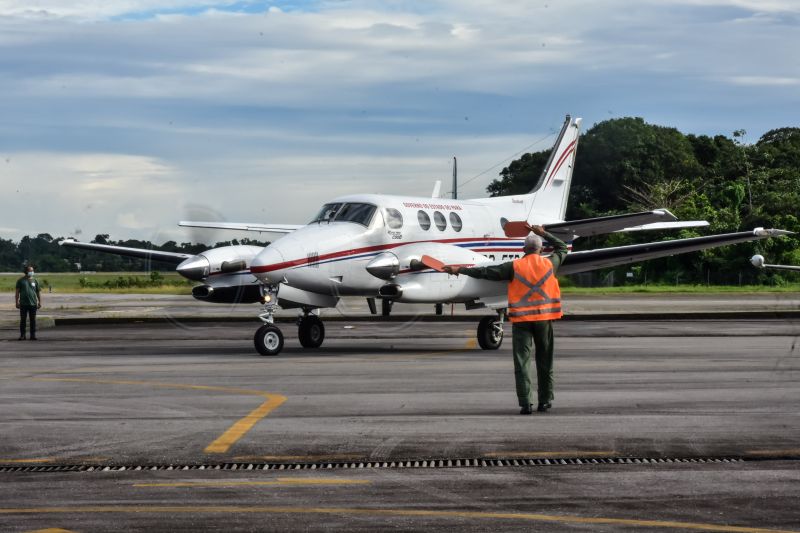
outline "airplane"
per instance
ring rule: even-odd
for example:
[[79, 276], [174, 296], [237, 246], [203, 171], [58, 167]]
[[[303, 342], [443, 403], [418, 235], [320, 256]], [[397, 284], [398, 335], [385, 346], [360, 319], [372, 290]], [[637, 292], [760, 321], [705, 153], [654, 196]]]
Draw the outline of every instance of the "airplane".
[[[277, 308], [299, 308], [298, 335], [303, 348], [318, 348], [324, 341], [325, 329], [318, 310], [335, 307], [342, 296], [366, 297], [374, 314], [374, 297], [387, 302], [445, 304], [462, 303], [468, 309], [487, 308], [496, 312], [479, 320], [476, 337], [482, 349], [498, 349], [502, 343], [505, 310], [507, 306], [506, 283], [449, 275], [435, 269], [439, 264], [488, 265], [520, 258], [528, 225], [540, 225], [569, 244], [577, 238], [622, 231], [635, 231], [704, 226], [706, 221], [680, 221], [666, 209], [569, 221], [564, 220], [582, 119], [567, 116], [534, 190], [526, 194], [466, 200], [374, 194], [361, 194], [338, 197], [325, 204], [307, 225], [254, 224], [181, 221], [178, 226], [279, 233], [284, 234], [266, 247], [230, 246], [210, 249], [195, 256], [64, 240], [63, 245], [172, 263], [183, 277], [203, 282], [192, 290], [193, 297], [207, 302], [260, 302], [264, 307], [258, 318], [263, 322], [254, 335], [254, 346], [261, 355], [277, 355], [283, 350], [284, 336], [273, 320]], [[785, 230], [757, 228], [749, 231], [574, 252], [569, 253], [558, 271], [561, 276], [719, 246], [790, 234]]]
[[761, 255], [757, 254], [751, 258], [751, 262], [754, 266], [758, 268], [771, 269], [777, 269], [795, 271], [800, 271], [800, 266], [788, 265], [779, 265], [765, 264], [765, 258]]

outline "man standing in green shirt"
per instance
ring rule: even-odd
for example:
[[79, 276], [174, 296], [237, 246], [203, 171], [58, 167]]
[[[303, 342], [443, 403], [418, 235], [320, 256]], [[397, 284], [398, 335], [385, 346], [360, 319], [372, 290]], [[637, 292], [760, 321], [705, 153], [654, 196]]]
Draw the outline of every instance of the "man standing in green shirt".
[[30, 316], [30, 340], [36, 340], [36, 316], [37, 310], [41, 308], [41, 299], [39, 282], [34, 277], [34, 267], [29, 265], [24, 270], [25, 275], [17, 280], [15, 294], [16, 308], [20, 309], [20, 335], [19, 340], [25, 340], [26, 330], [26, 319]]
[[[553, 398], [553, 357], [554, 339], [551, 320], [561, 318], [560, 289], [554, 274], [568, 253], [568, 245], [539, 226], [532, 226], [532, 233], [526, 237], [523, 249], [525, 255], [520, 259], [493, 266], [468, 268], [456, 266], [445, 266], [444, 270], [454, 275], [463, 274], [476, 278], [497, 281], [509, 281], [509, 306], [508, 315], [512, 323], [512, 335], [516, 388], [521, 414], [532, 414], [530, 366], [532, 343], [535, 348], [535, 359], [537, 375], [538, 401], [537, 411], [544, 412], [550, 409]], [[540, 257], [543, 236], [554, 248], [552, 255], [546, 258]]]

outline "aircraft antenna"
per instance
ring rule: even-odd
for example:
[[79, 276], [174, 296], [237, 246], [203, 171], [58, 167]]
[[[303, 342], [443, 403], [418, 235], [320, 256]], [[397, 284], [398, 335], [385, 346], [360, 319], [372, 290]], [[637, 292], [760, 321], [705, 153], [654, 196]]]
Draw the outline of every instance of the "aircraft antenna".
[[453, 158], [453, 166], [452, 189], [452, 199], [457, 199], [458, 196], [457, 191], [457, 160], [455, 156]]

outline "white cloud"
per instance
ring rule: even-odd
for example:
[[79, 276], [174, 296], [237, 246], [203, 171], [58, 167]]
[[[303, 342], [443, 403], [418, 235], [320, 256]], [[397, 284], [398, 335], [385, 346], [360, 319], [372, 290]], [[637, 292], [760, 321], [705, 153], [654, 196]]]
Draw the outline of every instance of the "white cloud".
[[[42, 0], [0, 0], [0, 15], [30, 17], [38, 18], [45, 17], [70, 17], [88, 20], [100, 20], [128, 14], [156, 11], [169, 11], [206, 6], [210, 3], [196, 0]], [[222, 0], [215, 3], [222, 6], [233, 4], [235, 2]]]
[[[74, 228], [117, 236], [181, 235], [174, 227], [186, 203], [206, 204], [231, 220], [300, 223], [324, 201], [339, 194], [364, 191], [428, 195], [435, 179], [449, 180], [451, 155], [458, 155], [462, 182], [503, 160], [560, 124], [566, 112], [585, 116], [586, 126], [609, 117], [637, 115], [694, 133], [728, 133], [743, 127], [754, 133], [796, 122], [800, 99], [796, 92], [800, 68], [794, 56], [800, 45], [797, 19], [800, 3], [786, 0], [659, 0], [590, 2], [573, 0], [533, 3], [526, 0], [441, 0], [422, 3], [322, 2], [311, 12], [270, 9], [254, 16], [209, 9], [192, 16], [178, 11], [200, 5], [196, 0], [124, 0], [119, 2], [43, 0], [0, 2], [0, 156], [11, 157], [11, 164], [0, 164], [2, 190], [22, 191], [0, 199], [0, 208], [14, 220], [27, 220], [19, 205], [34, 205], [36, 216], [21, 234], [42, 230], [54, 234]], [[501, 165], [469, 184], [461, 196], [480, 196]], [[145, 12], [176, 14], [121, 21], [112, 18]]]
[[768, 87], [773, 86], [793, 86], [800, 85], [800, 78], [784, 77], [758, 76], [734, 76], [729, 79], [731, 83], [738, 85], [749, 86], [764, 86]]
[[24, 221], [26, 225], [16, 230], [22, 234], [50, 233], [54, 236], [72, 234], [78, 228], [85, 234], [116, 232], [122, 234], [122, 230], [151, 228], [157, 226], [162, 213], [169, 213], [188, 191], [178, 182], [176, 172], [167, 165], [152, 158], [122, 154], [72, 154], [37, 152], [26, 152], [11, 154], [12, 162], [3, 174], [3, 180], [16, 185], [13, 193], [5, 194], [0, 206], [5, 216], [12, 220]]

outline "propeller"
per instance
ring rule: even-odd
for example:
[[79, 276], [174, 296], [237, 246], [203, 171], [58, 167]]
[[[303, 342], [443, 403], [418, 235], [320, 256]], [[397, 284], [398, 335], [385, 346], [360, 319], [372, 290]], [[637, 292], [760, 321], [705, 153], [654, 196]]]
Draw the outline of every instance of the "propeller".
[[[185, 215], [183, 220], [194, 220], [212, 222], [226, 222], [225, 217], [219, 212], [207, 205], [197, 204], [188, 204], [183, 207]], [[183, 229], [188, 233], [189, 241], [193, 244], [205, 244], [210, 247], [214, 245], [221, 240], [230, 240], [225, 238], [220, 239], [221, 235], [219, 229], [201, 228], [192, 227]]]

